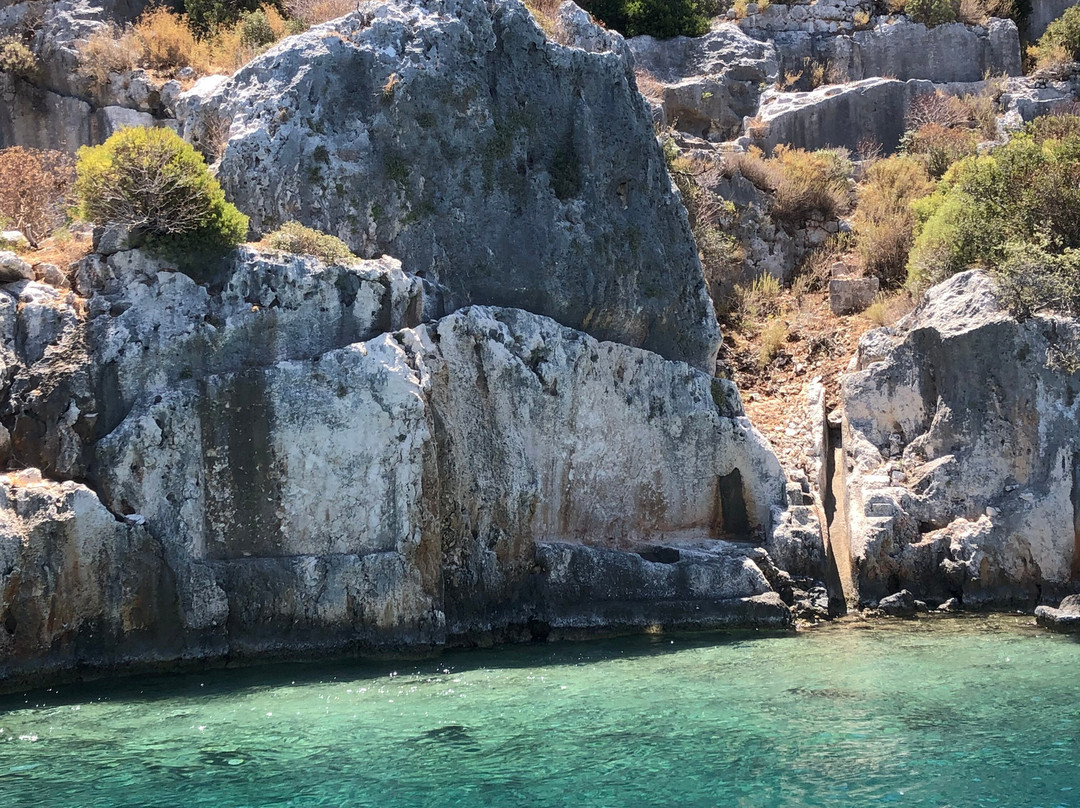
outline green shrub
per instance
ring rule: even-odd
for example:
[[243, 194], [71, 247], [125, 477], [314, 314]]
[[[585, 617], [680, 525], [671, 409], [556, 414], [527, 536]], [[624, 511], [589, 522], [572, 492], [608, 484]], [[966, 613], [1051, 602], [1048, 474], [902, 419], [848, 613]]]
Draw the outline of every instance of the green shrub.
[[120, 130], [99, 146], [81, 148], [78, 153], [77, 176], [74, 188], [81, 216], [99, 225], [116, 224], [130, 227], [134, 239], [159, 254], [196, 261], [208, 255], [221, 254], [245, 239], [249, 220], [227, 201], [220, 186], [197, 151], [170, 129], [133, 127]]
[[904, 11], [913, 21], [925, 24], [929, 27], [956, 22], [959, 10], [959, 0], [905, 0]]
[[973, 265], [1000, 267], [1006, 259], [1008, 244], [1036, 244], [1047, 254], [1058, 255], [1080, 248], [1080, 135], [1038, 142], [1031, 128], [988, 156], [966, 158], [949, 169], [935, 194], [914, 204], [921, 224], [908, 264], [909, 280], [917, 285], [935, 281]]
[[[219, 28], [233, 26], [248, 12], [255, 12], [262, 6], [267, 4], [267, 0], [184, 0], [184, 10], [191, 25], [200, 33], [209, 33]], [[269, 5], [281, 13], [285, 10], [281, 0], [270, 0]]]
[[662, 39], [681, 35], [690, 36], [701, 36], [709, 31], [712, 17], [719, 12], [719, 4], [714, 0], [588, 0], [582, 6], [607, 27], [617, 30], [625, 36], [630, 37], [646, 34]]
[[30, 76], [37, 70], [38, 64], [37, 58], [32, 51], [16, 38], [10, 37], [0, 37], [0, 72], [6, 72], [18, 76]]
[[858, 192], [858, 202], [852, 220], [857, 252], [869, 274], [878, 277], [887, 287], [903, 284], [909, 252], [913, 242], [916, 219], [912, 204], [917, 200], [929, 195], [935, 188], [922, 161], [906, 156], [895, 156], [874, 163], [868, 170]]
[[240, 22], [243, 44], [255, 48], [259, 48], [274, 43], [279, 38], [265, 12], [261, 8], [244, 14], [241, 18]]
[[1080, 250], [1067, 249], [1059, 254], [1050, 253], [1044, 245], [1021, 242], [1010, 242], [1004, 246], [1002, 259], [993, 272], [999, 296], [1016, 317], [1027, 318], [1040, 309], [1051, 308], [1067, 312], [1075, 316], [1080, 315]]
[[1071, 6], [1060, 17], [1052, 22], [1032, 50], [1041, 66], [1045, 66], [1046, 61], [1059, 58], [1058, 53], [1071, 60], [1080, 59], [1080, 6]]
[[1027, 125], [1027, 131], [1036, 142], [1041, 144], [1048, 140], [1062, 140], [1072, 137], [1080, 137], [1080, 116], [1073, 114], [1049, 114], [1039, 116]]
[[265, 242], [272, 248], [300, 255], [311, 255], [330, 265], [344, 265], [358, 259], [343, 241], [333, 236], [302, 225], [296, 222], [288, 222], [265, 238]]

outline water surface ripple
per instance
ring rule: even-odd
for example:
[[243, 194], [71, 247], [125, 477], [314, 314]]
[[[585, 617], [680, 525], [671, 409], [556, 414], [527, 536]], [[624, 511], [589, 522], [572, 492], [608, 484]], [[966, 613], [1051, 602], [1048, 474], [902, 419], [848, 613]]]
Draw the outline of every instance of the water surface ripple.
[[277, 666], [183, 676], [144, 677], [42, 691], [0, 700], [0, 805], [9, 808], [139, 808], [162, 806], [193, 808], [496, 806], [599, 808], [874, 806], [1049, 808], [1080, 806], [1080, 642], [1031, 629], [1029, 618], [997, 616], [833, 627], [785, 637], [668, 636], [476, 651], [395, 666], [335, 663]]

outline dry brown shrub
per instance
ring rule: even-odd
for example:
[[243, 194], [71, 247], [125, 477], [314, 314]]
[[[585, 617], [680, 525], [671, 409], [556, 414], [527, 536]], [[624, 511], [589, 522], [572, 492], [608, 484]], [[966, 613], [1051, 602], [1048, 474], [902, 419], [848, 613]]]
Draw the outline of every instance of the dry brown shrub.
[[350, 13], [357, 11], [359, 4], [356, 0], [286, 0], [285, 7], [289, 17], [293, 19], [299, 20], [307, 25], [312, 26], [338, 18]]
[[937, 92], [920, 94], [912, 99], [905, 117], [906, 130], [916, 130], [929, 124], [936, 124], [947, 127], [958, 126], [966, 123], [969, 119], [968, 111], [958, 98], [936, 91]]
[[923, 126], [917, 130], [906, 134], [904, 140], [904, 150], [909, 155], [914, 155], [922, 159], [932, 177], [939, 178], [957, 161], [977, 153], [979, 138], [977, 131], [967, 128], [950, 128], [934, 122]]
[[152, 7], [143, 13], [134, 26], [134, 35], [138, 43], [140, 65], [153, 70], [172, 71], [189, 65], [194, 66], [205, 56], [203, 43], [199, 42], [184, 18], [162, 7]]
[[79, 74], [89, 78], [98, 88], [107, 85], [110, 73], [124, 73], [135, 69], [141, 56], [141, 47], [130, 28], [124, 28], [112, 23], [95, 31], [79, 47]]
[[635, 73], [638, 90], [642, 95], [651, 100], [658, 101], [663, 98], [664, 85], [659, 81], [649, 72], [641, 68], [636, 68]]
[[68, 197], [74, 178], [74, 163], [70, 156], [58, 151], [12, 147], [0, 151], [0, 220], [21, 231], [35, 250], [50, 232], [64, 223]]
[[836, 217], [848, 208], [848, 178], [851, 172], [851, 164], [846, 150], [822, 150], [811, 152], [779, 145], [774, 151], [773, 162], [777, 163], [779, 180], [775, 189], [776, 201], [771, 213], [776, 219], [799, 224], [814, 212], [818, 212], [826, 219]]
[[725, 172], [730, 175], [736, 171], [758, 188], [772, 193], [775, 197], [771, 213], [777, 220], [798, 226], [812, 212], [818, 212], [825, 218], [833, 218], [848, 208], [848, 178], [852, 169], [846, 150], [822, 150], [811, 152], [782, 145], [776, 147], [773, 158], [766, 158], [760, 149], [752, 146], [747, 152], [727, 155], [725, 159]]
[[909, 156], [895, 156], [877, 162], [868, 169], [864, 181], [858, 191], [858, 202], [852, 220], [857, 252], [867, 273], [877, 277], [887, 286], [899, 286], [906, 277], [906, 264], [913, 241], [916, 218], [912, 208], [912, 202], [931, 193], [935, 186], [921, 161]]

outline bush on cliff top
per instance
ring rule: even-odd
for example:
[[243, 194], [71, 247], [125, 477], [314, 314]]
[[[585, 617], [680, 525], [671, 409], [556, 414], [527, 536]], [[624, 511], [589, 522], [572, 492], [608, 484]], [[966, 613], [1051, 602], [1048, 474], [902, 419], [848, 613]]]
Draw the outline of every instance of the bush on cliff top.
[[957, 20], [960, 7], [959, 0], [906, 0], [903, 5], [903, 11], [914, 22], [922, 23], [930, 27], [951, 23]]
[[688, 36], [701, 36], [710, 30], [711, 18], [719, 12], [719, 2], [715, 0], [588, 0], [581, 5], [606, 27], [616, 30], [627, 37], [647, 35], [662, 39], [681, 35]]
[[245, 240], [249, 219], [226, 200], [220, 185], [210, 173], [201, 155], [190, 145], [168, 128], [132, 128], [120, 130], [99, 146], [81, 148], [78, 153], [77, 176], [74, 189], [82, 216], [98, 225], [118, 224], [131, 228], [134, 237], [152, 251], [179, 260], [196, 262], [207, 255], [220, 254]]
[[350, 263], [358, 259], [343, 241], [336, 237], [302, 225], [297, 222], [288, 222], [276, 231], [266, 236], [265, 242], [272, 248], [300, 255], [311, 255], [330, 265], [341, 265]]
[[[1073, 251], [1080, 249], [1080, 136], [1073, 133], [1059, 139], [1039, 139], [1031, 127], [988, 156], [971, 157], [957, 163], [945, 174], [936, 193], [914, 204], [921, 225], [908, 264], [909, 282], [920, 287], [976, 265], [999, 270], [1010, 267], [1014, 277], [1029, 276], [1032, 289], [1042, 283], [1035, 275], [1068, 273], [1076, 264]], [[1016, 270], [1024, 253], [1034, 256], [1023, 273]], [[1043, 266], [1043, 270], [1032, 275], [1033, 267]]]

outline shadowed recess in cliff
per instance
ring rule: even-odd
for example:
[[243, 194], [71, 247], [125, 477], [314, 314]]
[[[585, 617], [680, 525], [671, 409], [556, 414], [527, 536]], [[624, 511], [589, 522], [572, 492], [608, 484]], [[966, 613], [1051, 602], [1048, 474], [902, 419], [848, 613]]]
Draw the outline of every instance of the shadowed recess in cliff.
[[[276, 509], [282, 497], [279, 472], [271, 443], [273, 415], [272, 400], [266, 389], [266, 377], [262, 372], [253, 371], [221, 379], [213, 378], [206, 383], [198, 399], [197, 409], [204, 450], [204, 476], [206, 488], [207, 556], [218, 559], [254, 556], [275, 556], [281, 553], [282, 527]], [[223, 448], [225, 457], [218, 454]]]

